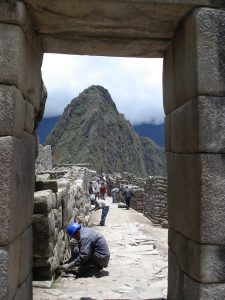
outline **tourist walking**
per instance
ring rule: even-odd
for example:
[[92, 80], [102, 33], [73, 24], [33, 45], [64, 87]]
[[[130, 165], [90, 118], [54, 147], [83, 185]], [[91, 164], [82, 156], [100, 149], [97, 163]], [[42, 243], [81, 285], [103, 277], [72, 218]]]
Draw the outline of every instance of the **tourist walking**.
[[83, 275], [94, 275], [94, 273], [107, 267], [109, 262], [110, 256], [109, 248], [105, 239], [103, 235], [93, 228], [84, 227], [77, 223], [73, 223], [68, 225], [67, 229], [67, 233], [70, 239], [75, 238], [79, 244], [74, 249], [72, 253], [71, 257], [62, 267], [63, 270], [68, 270], [75, 267], [78, 271], [78, 274]]
[[127, 186], [125, 186], [125, 188], [123, 192], [123, 194], [126, 204], [126, 208], [129, 209], [130, 207], [130, 203], [131, 199], [133, 196], [134, 195], [132, 189]]
[[115, 203], [117, 202], [117, 193], [119, 192], [119, 188], [113, 188], [111, 191], [112, 198], [112, 202]]

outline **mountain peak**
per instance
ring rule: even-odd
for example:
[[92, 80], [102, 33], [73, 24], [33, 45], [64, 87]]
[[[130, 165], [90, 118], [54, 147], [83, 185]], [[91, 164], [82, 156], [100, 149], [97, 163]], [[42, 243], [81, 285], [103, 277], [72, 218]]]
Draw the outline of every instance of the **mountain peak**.
[[92, 85], [81, 93], [75, 98], [71, 102], [65, 109], [63, 114], [52, 131], [47, 138], [46, 143], [52, 146], [54, 161], [60, 163], [90, 163], [91, 167], [99, 171], [108, 172], [119, 172], [126, 171], [140, 176], [153, 175], [165, 175], [165, 159], [162, 149], [158, 147], [149, 139], [143, 139], [137, 135], [129, 122], [117, 111], [116, 106], [111, 97], [107, 89], [98, 85]]
[[111, 96], [107, 89], [99, 85], [92, 85], [86, 89], [82, 92], [80, 93], [78, 97], [74, 98], [69, 106], [86, 104], [87, 103], [95, 108], [97, 106], [103, 107], [104, 110], [104, 106], [107, 108], [111, 107], [112, 108], [118, 112], [115, 104], [111, 97]]

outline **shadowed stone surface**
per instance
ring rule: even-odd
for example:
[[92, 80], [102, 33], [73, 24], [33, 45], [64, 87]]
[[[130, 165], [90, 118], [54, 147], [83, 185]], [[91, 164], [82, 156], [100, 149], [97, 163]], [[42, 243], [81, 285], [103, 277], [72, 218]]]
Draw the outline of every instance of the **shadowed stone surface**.
[[23, 98], [19, 90], [14, 86], [0, 85], [0, 135], [3, 136], [12, 135], [17, 137], [22, 138], [25, 125], [24, 118], [25, 120], [25, 108], [26, 103]]
[[53, 203], [53, 195], [51, 190], [45, 190], [43, 191], [38, 191], [34, 193], [34, 214], [39, 214], [48, 215], [49, 211], [52, 209]]
[[46, 181], [36, 181], [35, 186], [36, 191], [47, 190], [53, 190], [51, 191], [55, 193], [58, 192], [58, 188], [57, 181], [53, 180], [48, 180]]
[[19, 260], [20, 258], [19, 264], [20, 268], [19, 269], [19, 285], [23, 284], [23, 283], [31, 273], [32, 272], [33, 260], [33, 248], [32, 241], [33, 239], [32, 226], [29, 226], [25, 232], [20, 236], [21, 242], [20, 247]]
[[225, 137], [224, 133], [225, 125], [225, 97], [198, 97], [191, 100], [166, 116], [167, 124], [169, 123], [166, 141], [167, 145], [167, 150], [178, 153], [208, 152], [213, 153], [225, 153]]
[[224, 219], [225, 203], [224, 199], [225, 189], [225, 179], [224, 170], [225, 156], [221, 154], [177, 154], [167, 153], [168, 165], [168, 200], [169, 220], [170, 228], [199, 243], [220, 244], [225, 245], [225, 224]]
[[173, 252], [169, 249], [168, 254], [168, 292], [167, 299], [170, 300], [174, 300], [183, 299], [183, 288], [184, 274], [181, 269], [177, 262], [176, 257]]
[[164, 64], [164, 107], [166, 114], [181, 106], [193, 97], [202, 96], [225, 96], [225, 71], [224, 67], [225, 61], [225, 45], [224, 41], [225, 29], [225, 11], [206, 8], [197, 9], [191, 14], [190, 14], [182, 24], [181, 28], [176, 35], [167, 52]]
[[121, 56], [158, 57], [162, 57], [168, 45], [169, 40], [172, 38], [181, 19], [185, 17], [194, 8], [200, 6], [204, 6], [225, 7], [224, 1], [220, 0], [178, 0], [155, 0], [141, 1], [111, 0], [107, 1], [101, 0], [85, 0], [81, 1], [75, 0], [68, 0], [63, 2], [59, 0], [49, 3], [44, 0], [25, 0], [31, 13], [34, 18], [35, 24], [42, 40], [45, 52], [66, 53], [96, 55]]
[[0, 174], [1, 172], [0, 181], [1, 190], [0, 188], [0, 212], [1, 210], [0, 219], [0, 244], [5, 245], [12, 241], [20, 234], [24, 231], [24, 229], [32, 223], [33, 203], [34, 179], [35, 146], [34, 137], [26, 133], [24, 133], [23, 139], [19, 139], [12, 137], [1, 137], [0, 140]]
[[177, 263], [176, 256], [169, 249], [169, 275], [168, 273], [169, 279], [168, 295], [167, 299], [170, 300], [204, 300], [208, 299], [213, 300], [217, 300], [224, 299], [225, 287], [225, 283], [208, 283], [210, 284], [205, 283], [201, 283], [190, 278], [182, 271]]
[[15, 297], [15, 300], [32, 299], [33, 295], [32, 290], [32, 272], [18, 289], [17, 292], [17, 293]]
[[190, 240], [170, 229], [169, 232], [169, 246], [171, 250], [175, 253], [179, 264], [184, 273], [188, 274], [191, 278], [196, 280], [200, 282], [209, 283], [214, 283], [225, 282], [225, 246], [199, 244], [194, 242]]
[[209, 300], [220, 300], [224, 299], [225, 291], [225, 284], [215, 284], [211, 283], [207, 284], [203, 283], [200, 283], [191, 279], [187, 276], [184, 273], [184, 300]]
[[25, 131], [31, 134], [33, 134], [34, 130], [34, 107], [31, 103], [27, 102], [26, 103], [26, 109], [25, 126]]
[[[0, 77], [0, 83], [5, 84], [14, 85], [20, 89], [25, 99], [30, 102], [39, 110], [42, 85], [41, 78], [41, 73], [42, 53], [40, 47], [34, 50], [28, 41], [27, 42], [26, 36], [22, 30], [19, 26], [0, 23], [0, 58], [1, 62]], [[35, 43], [35, 36], [33, 42], [35, 46]]]

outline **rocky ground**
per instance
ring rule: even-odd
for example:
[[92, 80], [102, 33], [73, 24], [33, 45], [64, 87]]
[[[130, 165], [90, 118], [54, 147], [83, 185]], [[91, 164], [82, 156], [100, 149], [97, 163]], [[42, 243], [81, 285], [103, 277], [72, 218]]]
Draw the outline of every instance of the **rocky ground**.
[[[66, 278], [58, 278], [51, 288], [48, 283], [39, 283], [35, 282], [33, 291], [34, 295], [34, 300], [55, 299], [147, 299], [157, 299], [166, 298], [167, 290], [167, 229], [153, 226], [152, 223], [141, 214], [131, 209], [129, 210], [118, 208], [116, 204], [112, 204], [106, 220], [106, 226], [97, 226], [100, 219], [100, 211], [94, 212], [92, 217], [92, 221], [96, 228], [103, 233], [107, 240], [111, 251], [111, 260], [108, 268], [101, 271], [93, 277], [85, 278], [77, 278], [72, 277]], [[106, 200], [111, 202], [111, 197]]]

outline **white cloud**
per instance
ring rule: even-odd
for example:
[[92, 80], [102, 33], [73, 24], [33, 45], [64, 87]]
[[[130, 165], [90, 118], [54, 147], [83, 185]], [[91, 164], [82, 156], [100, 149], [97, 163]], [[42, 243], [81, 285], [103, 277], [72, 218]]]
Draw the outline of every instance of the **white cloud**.
[[60, 115], [63, 111], [66, 105], [81, 92], [92, 84], [104, 86], [110, 93], [119, 111], [124, 114], [127, 119], [133, 124], [139, 124], [143, 122], [149, 122], [162, 123], [164, 116], [162, 98], [162, 59], [124, 58], [93, 57], [87, 56], [76, 56], [52, 54], [45, 54], [42, 68], [43, 78], [48, 91], [48, 99], [46, 105], [45, 116], [53, 116]]

